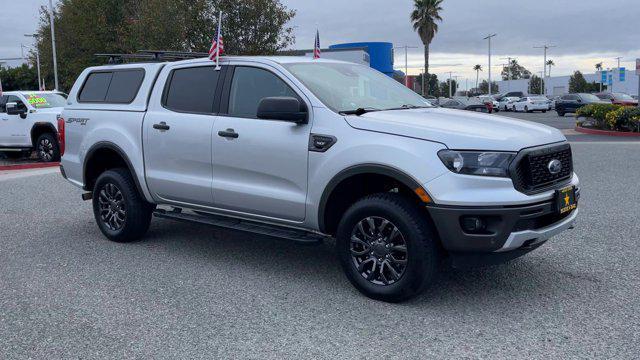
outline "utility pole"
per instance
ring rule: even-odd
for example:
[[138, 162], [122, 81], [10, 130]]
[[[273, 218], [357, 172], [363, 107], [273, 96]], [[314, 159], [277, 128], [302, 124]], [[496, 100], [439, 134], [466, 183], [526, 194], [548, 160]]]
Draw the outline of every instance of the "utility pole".
[[[550, 45], [547, 44], [540, 46], [534, 46], [534, 48], [539, 48], [544, 49], [543, 71], [543, 80], [546, 76], [546, 73], [547, 51], [549, 48], [553, 48], [557, 46], [553, 45]], [[543, 95], [546, 94], [546, 89], [543, 90], [545, 90]]]
[[408, 49], [416, 49], [419, 47], [413, 46], [400, 46], [402, 47], [397, 47], [397, 49], [404, 49], [405, 53], [405, 86], [408, 87]]
[[43, 83], [41, 79], [41, 74], [40, 61], [39, 50], [37, 46], [38, 42], [38, 35], [36, 34], [24, 34], [25, 37], [32, 37], [36, 42], [35, 48], [37, 65], [38, 81], [38, 90], [42, 90], [44, 88]]
[[491, 96], [492, 94], [492, 90], [491, 63], [491, 38], [495, 37], [498, 34], [496, 33], [492, 34], [491, 34], [484, 38], [482, 39], [488, 40], [488, 95]]
[[[544, 95], [544, 91], [543, 90], [545, 86], [544, 81], [544, 77], [541, 77], [540, 80], [540, 95]], [[544, 71], [542, 72], [538, 72], [542, 75], [540, 76], [545, 76]]]
[[[620, 61], [622, 57], [615, 57], [614, 59], [618, 60], [617, 61], [617, 67], [618, 79], [620, 75]], [[615, 78], [612, 73], [612, 77], [611, 88], [610, 92], [613, 93], [613, 83], [615, 82]]]
[[49, 7], [50, 27], [51, 31], [52, 49], [53, 61], [55, 90], [59, 89], [58, 73], [57, 66], [56, 43], [55, 37], [54, 20], [54, 9], [53, 5], [52, 0], [49, 0]]

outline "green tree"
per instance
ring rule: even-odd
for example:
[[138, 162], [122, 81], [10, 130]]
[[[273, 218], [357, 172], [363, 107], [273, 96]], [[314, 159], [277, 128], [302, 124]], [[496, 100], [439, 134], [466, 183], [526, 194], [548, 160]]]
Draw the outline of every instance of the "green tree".
[[536, 75], [532, 75], [529, 82], [529, 93], [532, 94], [542, 94], [543, 92], [544, 84], [544, 80], [538, 76]]
[[578, 93], [587, 92], [588, 88], [588, 84], [583, 75], [580, 71], [575, 71], [573, 75], [572, 74], [569, 80], [569, 92], [572, 93]]
[[[94, 57], [95, 53], [133, 53], [139, 50], [165, 50], [207, 52], [216, 30], [218, 11], [223, 10], [223, 31], [226, 53], [247, 55], [272, 54], [288, 47], [294, 43], [293, 29], [287, 25], [295, 15], [295, 11], [287, 8], [276, 0], [61, 0], [54, 11], [60, 84], [62, 89], [68, 90], [82, 70], [90, 66], [104, 64], [105, 60]], [[48, 9], [43, 7], [41, 11], [38, 46], [41, 56], [43, 75], [47, 84], [52, 84], [53, 80]]]
[[476, 64], [475, 66], [474, 64], [473, 70], [476, 71], [477, 74], [476, 79], [476, 83], [475, 87], [478, 88], [479, 84], [479, 72], [482, 71], [482, 65], [478, 64]]
[[549, 69], [548, 72], [548, 76], [551, 77], [551, 67], [556, 65], [555, 64], [554, 61], [550, 59], [546, 63], [546, 67], [547, 65]]
[[518, 63], [516, 59], [512, 59], [508, 66], [503, 67], [501, 74], [503, 80], [516, 79], [529, 79], [531, 76], [531, 72], [524, 67]]
[[0, 68], [0, 79], [3, 91], [28, 90], [38, 90], [37, 71], [36, 67], [31, 67], [26, 64], [20, 66], [11, 68]]
[[[447, 97], [449, 97], [450, 93], [453, 97], [454, 96], [458, 88], [458, 84], [456, 80], [452, 80], [448, 79], [445, 81], [440, 83], [440, 96]], [[451, 93], [449, 90], [451, 87]]]
[[416, 79], [416, 83], [419, 89], [422, 89], [422, 80], [424, 75], [425, 83], [425, 94], [432, 96], [439, 96], [438, 82], [438, 78], [436, 74], [420, 74]]
[[[438, 30], [438, 26], [437, 22], [442, 20], [440, 13], [442, 9], [441, 5], [444, 0], [414, 0], [414, 9], [411, 14], [410, 17], [414, 30], [417, 31], [420, 38], [424, 46], [425, 73], [429, 75], [429, 46]], [[428, 88], [426, 92], [430, 92]]]
[[[488, 94], [488, 82], [487, 80], [483, 80], [477, 89], [482, 94]], [[498, 93], [499, 89], [498, 84], [494, 81], [492, 81], [491, 86], [491, 90], [492, 94], [494, 94]]]

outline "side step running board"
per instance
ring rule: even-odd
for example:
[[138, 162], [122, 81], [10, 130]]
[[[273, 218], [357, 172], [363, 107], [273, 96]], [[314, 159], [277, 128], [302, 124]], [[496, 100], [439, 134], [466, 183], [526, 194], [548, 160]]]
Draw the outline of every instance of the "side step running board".
[[218, 227], [285, 239], [306, 244], [320, 244], [326, 237], [322, 235], [306, 231], [251, 221], [210, 214], [199, 215], [188, 212], [184, 212], [179, 208], [174, 208], [173, 212], [162, 209], [156, 209], [153, 213], [155, 217], [175, 220], [180, 221], [201, 223]]

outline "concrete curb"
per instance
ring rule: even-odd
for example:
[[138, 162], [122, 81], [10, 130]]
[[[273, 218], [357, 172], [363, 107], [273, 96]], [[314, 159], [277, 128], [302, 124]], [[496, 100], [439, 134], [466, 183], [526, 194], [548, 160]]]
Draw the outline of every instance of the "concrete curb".
[[576, 126], [575, 131], [582, 133], [596, 135], [612, 136], [623, 137], [640, 137], [640, 133], [628, 132], [611, 131], [605, 130], [592, 129]]
[[55, 167], [59, 166], [60, 162], [53, 162], [51, 163], [33, 163], [27, 164], [5, 165], [1, 165], [0, 167], [0, 171], [13, 170], [37, 169], [42, 168]]

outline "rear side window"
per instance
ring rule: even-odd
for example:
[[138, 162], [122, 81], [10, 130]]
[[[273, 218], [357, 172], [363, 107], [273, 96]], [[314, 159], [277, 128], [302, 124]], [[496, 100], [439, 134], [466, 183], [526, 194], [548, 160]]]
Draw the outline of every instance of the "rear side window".
[[0, 97], [0, 113], [4, 113], [6, 112], [6, 108], [7, 96], [5, 95], [1, 96]]
[[169, 78], [168, 84], [165, 90], [163, 101], [163, 106], [168, 109], [180, 112], [197, 113], [212, 113], [215, 94], [220, 72], [215, 70], [214, 66], [202, 66], [198, 67], [186, 68], [173, 70]]
[[117, 103], [130, 103], [135, 99], [144, 78], [144, 70], [140, 69], [133, 69], [131, 70], [124, 70], [101, 72], [94, 72], [89, 75], [86, 80], [79, 95], [78, 100], [82, 102]]

